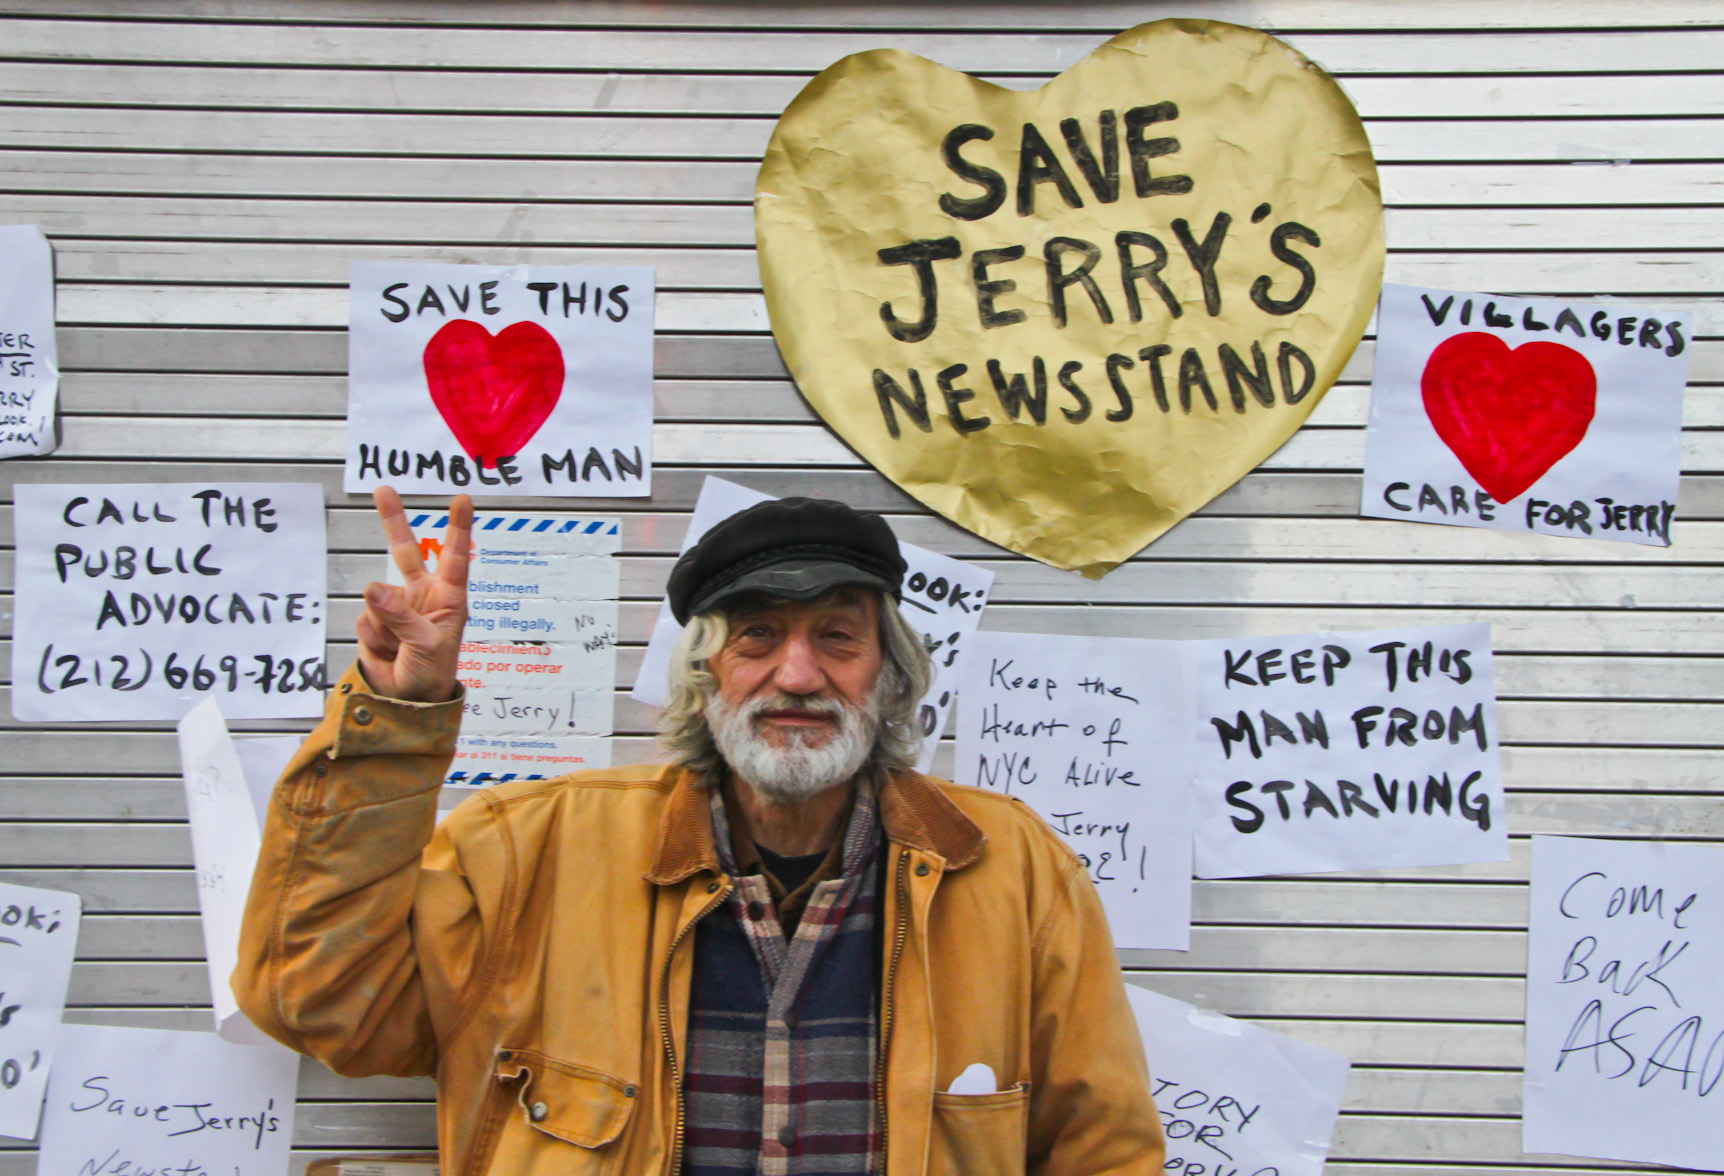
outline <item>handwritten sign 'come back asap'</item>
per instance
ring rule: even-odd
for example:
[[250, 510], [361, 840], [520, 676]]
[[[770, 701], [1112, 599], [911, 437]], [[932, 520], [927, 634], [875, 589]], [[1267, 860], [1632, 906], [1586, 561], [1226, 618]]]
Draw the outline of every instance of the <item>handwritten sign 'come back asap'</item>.
[[760, 170], [755, 216], [773, 333], [801, 389], [825, 420], [868, 460], [921, 501], [989, 539], [1055, 565], [1099, 576], [1221, 491], [1279, 447], [1309, 414], [1360, 339], [1379, 288], [1383, 252], [1380, 199], [1369, 144], [1348, 100], [1321, 70], [1272, 36], [1220, 22], [1165, 20], [1126, 31], [1035, 93], [1007, 90], [901, 51], [877, 50], [845, 58], [814, 79], [783, 115]]
[[1525, 1151], [1666, 1164], [1709, 1171], [1724, 1170], [1724, 994], [1718, 979], [1724, 968], [1724, 922], [1718, 915], [1724, 895], [1724, 850], [1715, 846], [1539, 836], [1533, 843], [1528, 953], [1524, 1132]]

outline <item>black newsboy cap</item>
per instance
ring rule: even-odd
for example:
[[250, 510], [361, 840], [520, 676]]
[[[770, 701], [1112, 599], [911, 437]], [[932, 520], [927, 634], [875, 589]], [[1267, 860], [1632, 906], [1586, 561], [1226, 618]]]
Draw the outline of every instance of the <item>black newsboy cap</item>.
[[838, 501], [791, 497], [756, 504], [718, 523], [677, 560], [669, 578], [667, 596], [674, 617], [681, 625], [738, 595], [753, 592], [794, 600], [809, 600], [839, 586], [855, 585], [873, 588], [899, 598], [906, 566], [893, 531], [879, 514], [856, 510]]

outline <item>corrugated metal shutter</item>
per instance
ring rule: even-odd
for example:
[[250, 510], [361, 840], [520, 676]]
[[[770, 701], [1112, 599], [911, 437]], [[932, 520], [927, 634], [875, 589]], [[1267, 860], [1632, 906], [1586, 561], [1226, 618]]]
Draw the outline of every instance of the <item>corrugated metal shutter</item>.
[[[1723, 838], [1724, 646], [1716, 569], [1724, 552], [1724, 136], [1724, 13], [1704, 0], [1644, 0], [1634, 5], [1544, 0], [1277, 0], [1208, 4], [623, 3], [337, 0], [7, 0], [0, 4], [0, 221], [40, 223], [58, 248], [65, 447], [49, 460], [0, 462], [5, 501], [13, 481], [315, 480], [329, 495], [333, 631], [351, 627], [357, 590], [380, 566], [372, 520], [341, 494], [346, 263], [357, 258], [652, 264], [659, 272], [656, 497], [587, 506], [625, 516], [622, 682], [629, 683], [702, 474], [712, 471], [773, 493], [820, 492], [891, 512], [906, 539], [992, 565], [1000, 576], [987, 624], [1017, 630], [1185, 637], [1475, 620], [1494, 624], [1514, 856], [1507, 865], [1198, 884], [1192, 953], [1126, 952], [1134, 981], [1350, 1054], [1356, 1062], [1330, 1171], [1375, 1176], [1441, 1169], [1476, 1176], [1552, 1173], [1576, 1161], [1520, 1154], [1518, 1117], [1528, 835], [1562, 833], [1715, 841]], [[1005, 554], [925, 513], [828, 435], [794, 392], [767, 332], [752, 248], [752, 176], [776, 115], [807, 77], [848, 51], [890, 44], [1022, 86], [1069, 65], [1114, 31], [1157, 16], [1199, 14], [1276, 30], [1339, 76], [1368, 120], [1387, 191], [1391, 280], [1518, 293], [1621, 298], [1698, 307], [1676, 544], [1668, 550], [1356, 519], [1370, 342], [1294, 445], [1129, 565], [1093, 585]], [[115, 729], [21, 727], [0, 730], [0, 877], [81, 891], [88, 906], [68, 1014], [76, 1020], [206, 1028], [207, 994], [173, 732], [148, 724]], [[428, 1082], [338, 1079], [308, 1062], [301, 1083], [298, 1156], [435, 1146]], [[618, 694], [619, 758], [645, 756], [651, 716]], [[0, 1150], [0, 1176], [32, 1171], [28, 1149]]]

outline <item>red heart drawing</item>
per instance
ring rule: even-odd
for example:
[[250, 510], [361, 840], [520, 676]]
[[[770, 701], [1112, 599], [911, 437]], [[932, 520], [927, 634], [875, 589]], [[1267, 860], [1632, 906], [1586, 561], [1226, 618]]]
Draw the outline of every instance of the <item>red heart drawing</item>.
[[1424, 407], [1433, 427], [1475, 480], [1500, 504], [1520, 496], [1581, 441], [1595, 415], [1597, 378], [1589, 361], [1577, 351], [1555, 342], [1534, 341], [1511, 350], [1498, 336], [1482, 332], [1469, 332], [1447, 338], [1430, 353], [1421, 380]]
[[531, 322], [516, 322], [493, 335], [479, 323], [458, 318], [441, 327], [424, 348], [423, 361], [431, 398], [463, 449], [477, 461], [494, 465], [498, 458], [516, 456], [550, 415], [561, 396], [565, 366], [559, 344], [543, 327]]

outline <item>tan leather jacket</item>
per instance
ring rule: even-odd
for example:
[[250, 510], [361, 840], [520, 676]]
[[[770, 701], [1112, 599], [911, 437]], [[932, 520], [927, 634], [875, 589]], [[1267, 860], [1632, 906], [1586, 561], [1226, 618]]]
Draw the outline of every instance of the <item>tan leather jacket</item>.
[[[459, 704], [419, 705], [371, 696], [352, 670], [275, 789], [232, 984], [241, 1006], [266, 1033], [346, 1074], [436, 1074], [444, 1176], [680, 1176], [683, 1115], [680, 1093], [695, 924], [727, 895], [704, 796], [681, 771], [644, 765], [491, 787], [436, 824], [435, 802], [459, 724]], [[1081, 862], [1019, 801], [908, 773], [881, 790], [881, 815], [888, 837], [881, 1020], [887, 1174], [1161, 1173], [1164, 1147], [1139, 1041], [1100, 904]], [[992, 1067], [1001, 1092], [977, 1096], [943, 1093], [975, 1061]]]

